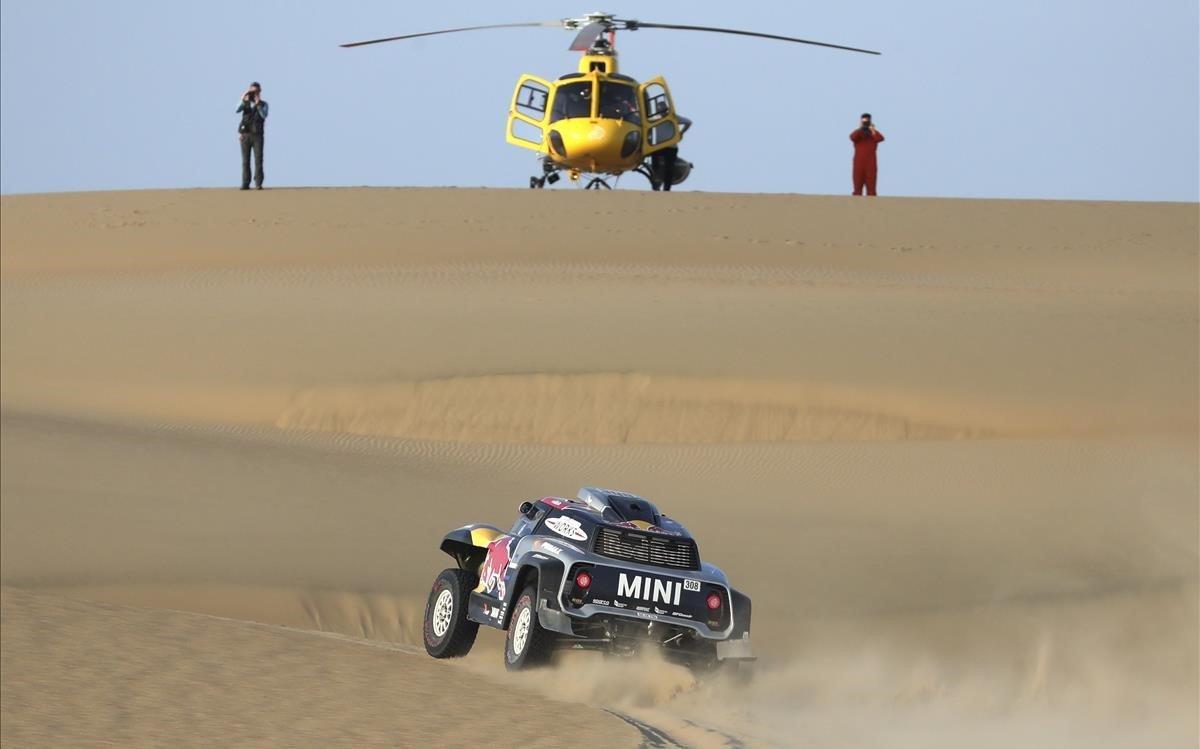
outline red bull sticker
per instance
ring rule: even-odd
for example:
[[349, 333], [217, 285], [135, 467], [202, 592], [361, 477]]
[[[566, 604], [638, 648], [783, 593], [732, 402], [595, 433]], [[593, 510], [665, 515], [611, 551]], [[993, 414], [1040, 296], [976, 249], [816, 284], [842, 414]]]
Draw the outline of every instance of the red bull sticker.
[[512, 544], [516, 541], [515, 537], [505, 535], [498, 538], [489, 544], [487, 555], [480, 571], [480, 579], [486, 593], [502, 599], [506, 598], [506, 591], [505, 578], [511, 559], [511, 552]]

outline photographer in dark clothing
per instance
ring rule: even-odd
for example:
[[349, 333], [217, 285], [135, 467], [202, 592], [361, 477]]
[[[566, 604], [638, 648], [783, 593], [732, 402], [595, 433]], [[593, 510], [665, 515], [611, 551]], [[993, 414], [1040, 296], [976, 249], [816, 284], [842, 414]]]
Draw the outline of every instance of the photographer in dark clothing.
[[257, 189], [262, 189], [264, 177], [263, 164], [263, 154], [265, 123], [269, 109], [268, 103], [261, 98], [261, 85], [257, 82], [252, 82], [244, 94], [236, 112], [242, 115], [238, 129], [242, 160], [242, 173], [241, 190], [248, 190], [251, 182], [251, 169], [250, 162], [252, 150], [255, 157], [254, 179]]

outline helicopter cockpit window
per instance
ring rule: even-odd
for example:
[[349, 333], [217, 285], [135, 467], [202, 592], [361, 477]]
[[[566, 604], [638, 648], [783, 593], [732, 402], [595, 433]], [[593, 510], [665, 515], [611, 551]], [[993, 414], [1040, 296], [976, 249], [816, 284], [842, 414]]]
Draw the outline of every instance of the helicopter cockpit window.
[[667, 117], [670, 113], [670, 105], [665, 88], [657, 83], [651, 83], [645, 87], [645, 105], [647, 121], [652, 122]]
[[521, 114], [537, 121], [543, 120], [547, 107], [549, 90], [537, 82], [527, 81], [518, 88], [515, 100], [515, 109]]
[[576, 82], [557, 86], [551, 117], [551, 122], [569, 118], [591, 118], [592, 90], [592, 81]]
[[601, 81], [600, 87], [599, 116], [603, 118], [618, 119], [624, 120], [634, 124], [640, 124], [640, 117], [637, 101], [637, 91], [634, 86]]

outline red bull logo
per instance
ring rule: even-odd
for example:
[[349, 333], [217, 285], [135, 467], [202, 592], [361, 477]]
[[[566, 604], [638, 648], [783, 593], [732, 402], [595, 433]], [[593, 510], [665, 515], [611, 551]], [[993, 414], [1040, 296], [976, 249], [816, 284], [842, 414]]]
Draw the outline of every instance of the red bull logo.
[[499, 537], [488, 545], [487, 555], [480, 571], [480, 584], [486, 593], [502, 599], [506, 599], [506, 577], [511, 559], [511, 547], [517, 538], [505, 535]]

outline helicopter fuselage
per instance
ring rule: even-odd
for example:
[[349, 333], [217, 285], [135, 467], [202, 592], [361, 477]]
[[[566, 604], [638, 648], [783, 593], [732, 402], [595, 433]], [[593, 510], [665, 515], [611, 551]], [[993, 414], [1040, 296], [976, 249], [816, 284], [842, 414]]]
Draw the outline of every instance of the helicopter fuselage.
[[540, 153], [549, 169], [565, 170], [573, 180], [583, 173], [617, 175], [639, 168], [650, 155], [676, 146], [690, 122], [676, 115], [665, 80], [658, 77], [642, 83], [616, 71], [616, 54], [583, 54], [578, 72], [563, 75], [553, 82], [531, 75], [524, 75], [518, 81], [510, 107], [506, 135], [508, 142]]

